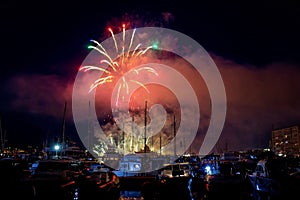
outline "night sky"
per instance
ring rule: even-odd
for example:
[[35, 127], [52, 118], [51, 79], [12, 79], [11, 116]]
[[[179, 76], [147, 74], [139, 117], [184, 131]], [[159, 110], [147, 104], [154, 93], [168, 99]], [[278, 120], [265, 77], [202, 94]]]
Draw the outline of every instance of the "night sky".
[[227, 116], [219, 144], [233, 150], [238, 150], [248, 148], [258, 148], [267, 146], [271, 136], [271, 128], [279, 128], [300, 123], [300, 58], [299, 53], [300, 39], [300, 6], [294, 1], [285, 1], [277, 2], [271, 1], [201, 1], [195, 3], [167, 1], [163, 3], [156, 1], [123, 1], [119, 2], [109, 1], [99, 1], [99, 3], [84, 1], [65, 3], [57, 1], [41, 1], [37, 3], [31, 3], [27, 1], [5, 1], [0, 3], [1, 62], [0, 87], [1, 96], [0, 113], [3, 132], [6, 132], [7, 145], [18, 146], [27, 145], [41, 145], [45, 139], [60, 135], [63, 118], [64, 105], [67, 101], [67, 117], [66, 134], [75, 139], [77, 135], [72, 119], [71, 101], [72, 86], [79, 67], [89, 52], [86, 47], [90, 39], [96, 39], [100, 40], [108, 36], [107, 25], [119, 27], [125, 19], [138, 26], [159, 26], [169, 28], [185, 34], [197, 41], [209, 53], [220, 70], [225, 86], [227, 98]]

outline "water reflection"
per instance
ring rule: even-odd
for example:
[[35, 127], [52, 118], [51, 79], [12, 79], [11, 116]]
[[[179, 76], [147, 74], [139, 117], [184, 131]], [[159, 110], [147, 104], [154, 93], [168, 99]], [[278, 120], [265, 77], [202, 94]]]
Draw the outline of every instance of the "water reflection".
[[121, 191], [120, 193], [121, 195], [120, 200], [143, 200], [143, 197], [141, 197], [141, 192], [139, 191], [131, 191], [125, 190], [127, 191]]

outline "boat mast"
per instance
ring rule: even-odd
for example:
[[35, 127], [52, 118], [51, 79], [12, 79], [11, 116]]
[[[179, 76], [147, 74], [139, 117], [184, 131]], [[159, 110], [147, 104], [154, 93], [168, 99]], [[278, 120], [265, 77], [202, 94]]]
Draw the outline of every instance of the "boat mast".
[[91, 143], [91, 138], [90, 123], [90, 102], [89, 100], [89, 106], [88, 119], [88, 123], [87, 127], [88, 125], [88, 131], [87, 129], [88, 133], [88, 151], [90, 151]]
[[146, 132], [147, 118], [146, 113], [147, 115], [147, 101], [145, 101], [145, 105], [144, 116], [144, 153], [146, 153], [146, 144], [147, 140], [146, 136]]
[[65, 102], [64, 111], [63, 117], [62, 128], [62, 150], [66, 149], [65, 148], [65, 124], [66, 110], [67, 102]]
[[134, 119], [134, 115], [132, 115], [132, 119], [131, 130], [132, 128], [131, 133], [131, 141], [130, 142], [131, 152], [132, 154], [134, 150], [133, 141], [133, 134], [134, 128], [133, 127]]
[[160, 131], [160, 157], [162, 153], [162, 136]]
[[6, 133], [5, 131], [3, 136], [3, 132], [2, 127], [1, 119], [0, 117], [0, 135], [1, 139], [0, 137], [1, 141], [1, 152], [4, 152], [6, 137]]
[[175, 114], [174, 115], [173, 119], [174, 121], [174, 157], [176, 157], [176, 127]]
[[122, 141], [123, 145], [123, 153], [125, 156], [125, 149], [126, 151], [125, 146], [125, 136], [124, 125], [124, 121], [122, 125], [123, 126], [122, 129], [122, 137], [123, 143]]

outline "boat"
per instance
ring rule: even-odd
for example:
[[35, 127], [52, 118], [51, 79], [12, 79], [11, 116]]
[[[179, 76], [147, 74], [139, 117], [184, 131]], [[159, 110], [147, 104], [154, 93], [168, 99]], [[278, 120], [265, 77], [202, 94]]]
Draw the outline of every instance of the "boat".
[[186, 177], [190, 177], [191, 176], [190, 171], [191, 173], [191, 167], [190, 163], [186, 162], [182, 163], [178, 163], [166, 164], [162, 166], [164, 167], [159, 170], [160, 172], [159, 176], [162, 178]]
[[142, 171], [142, 155], [140, 154], [129, 154], [124, 156], [123, 156], [121, 160], [120, 161], [119, 168], [116, 170], [114, 170], [114, 174], [115, 172], [119, 177], [130, 176], [139, 176]]
[[274, 197], [278, 197], [282, 194], [283, 190], [283, 186], [281, 182], [277, 179], [271, 176], [270, 171], [270, 170], [267, 165], [267, 159], [262, 159], [257, 162], [257, 165], [254, 172], [253, 173], [248, 175], [248, 177], [252, 186], [253, 190], [253, 195], [255, 199], [259, 199], [263, 197], [267, 197], [269, 198]]
[[64, 190], [64, 191], [68, 191], [70, 199], [74, 200], [83, 199], [91, 199], [99, 197], [104, 200], [119, 200], [120, 196], [120, 180], [118, 176], [114, 172], [110, 170], [102, 170], [102, 168], [98, 168], [98, 170], [89, 171], [86, 173], [82, 174], [76, 179], [65, 184], [61, 186]]
[[76, 160], [62, 159], [49, 159], [47, 160], [40, 160], [37, 164], [36, 168], [32, 174], [27, 180], [27, 184], [31, 186], [32, 190], [32, 195], [34, 199], [53, 199], [59, 197], [66, 199], [70, 199], [70, 193], [65, 190], [61, 186], [71, 181], [74, 181], [82, 172], [82, 166], [80, 162]]

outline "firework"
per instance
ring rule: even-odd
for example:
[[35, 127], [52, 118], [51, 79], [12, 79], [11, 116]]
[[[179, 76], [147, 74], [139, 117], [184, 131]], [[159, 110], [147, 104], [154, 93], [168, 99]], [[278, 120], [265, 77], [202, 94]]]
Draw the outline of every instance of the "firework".
[[[110, 66], [106, 68], [103, 66], [99, 67], [90, 65], [83, 66], [78, 70], [86, 72], [91, 70], [95, 70], [102, 71], [104, 75], [100, 77], [91, 84], [89, 92], [90, 92], [99, 86], [108, 83], [112, 82], [119, 77], [121, 77], [121, 81], [117, 86], [117, 95], [116, 106], [118, 106], [121, 93], [121, 90], [124, 89], [127, 95], [129, 92], [129, 82], [135, 83], [145, 89], [149, 94], [149, 91], [143, 83], [134, 79], [126, 79], [123, 75], [124, 70], [128, 68], [127, 67], [134, 59], [143, 55], [149, 50], [153, 48], [153, 46], [149, 46], [143, 49], [138, 50], [141, 46], [141, 44], [136, 45], [133, 51], [131, 50], [136, 30], [134, 28], [130, 40], [130, 42], [127, 46], [125, 43], [126, 34], [125, 27], [125, 23], [122, 26], [123, 35], [122, 36], [122, 41], [120, 45], [116, 40], [114, 33], [112, 29], [108, 28], [114, 42], [114, 47], [117, 54], [117, 60], [113, 60], [111, 56], [107, 52], [105, 48], [98, 42], [95, 40], [90, 40], [94, 45], [88, 46], [88, 49], [94, 49], [105, 57], [105, 59], [100, 60], [100, 63]], [[134, 73], [134, 75], [138, 76], [140, 71], [145, 71], [149, 72], [158, 76], [158, 73], [153, 68], [149, 67], [139, 67], [141, 68], [127, 71], [130, 73]], [[124, 100], [124, 95], [122, 97]]]

